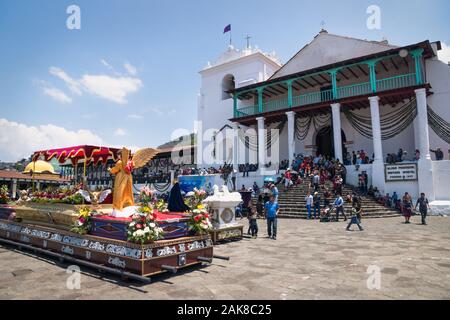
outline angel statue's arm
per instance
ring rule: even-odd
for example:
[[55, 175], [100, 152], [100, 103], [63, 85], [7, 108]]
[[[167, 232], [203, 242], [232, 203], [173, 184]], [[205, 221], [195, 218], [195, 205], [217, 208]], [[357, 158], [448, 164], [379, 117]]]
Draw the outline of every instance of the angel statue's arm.
[[115, 165], [115, 166], [109, 169], [109, 172], [112, 174], [116, 174], [120, 171], [122, 166], [122, 162], [119, 160]]

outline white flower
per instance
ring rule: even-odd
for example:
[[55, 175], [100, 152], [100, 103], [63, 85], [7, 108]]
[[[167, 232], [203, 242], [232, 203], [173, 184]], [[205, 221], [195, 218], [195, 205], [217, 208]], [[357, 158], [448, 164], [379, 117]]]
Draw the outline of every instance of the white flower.
[[145, 227], [144, 230], [145, 233], [149, 233], [150, 232], [150, 228], [149, 227]]
[[152, 228], [155, 228], [156, 226], [156, 224], [155, 223], [151, 223], [148, 225]]

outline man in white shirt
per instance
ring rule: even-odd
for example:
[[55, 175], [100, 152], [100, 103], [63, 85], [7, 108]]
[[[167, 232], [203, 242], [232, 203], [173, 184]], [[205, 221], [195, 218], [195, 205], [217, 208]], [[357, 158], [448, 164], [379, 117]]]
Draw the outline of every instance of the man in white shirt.
[[339, 219], [339, 214], [342, 213], [344, 217], [344, 221], [345, 221], [347, 220], [347, 216], [345, 215], [344, 208], [344, 202], [342, 197], [341, 196], [339, 192], [334, 202], [334, 206], [336, 210], [336, 220], [338, 223]]

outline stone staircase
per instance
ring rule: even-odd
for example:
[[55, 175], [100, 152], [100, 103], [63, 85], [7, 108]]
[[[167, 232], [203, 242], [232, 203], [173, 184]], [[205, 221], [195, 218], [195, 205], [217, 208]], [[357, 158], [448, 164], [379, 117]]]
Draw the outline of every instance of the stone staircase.
[[[296, 186], [287, 191], [283, 191], [283, 187], [280, 183], [279, 187], [279, 197], [278, 201], [280, 206], [280, 218], [307, 218], [307, 214], [305, 197], [309, 188], [309, 184], [307, 181], [303, 181], [301, 185]], [[388, 208], [379, 203], [372, 198], [361, 196], [362, 200], [363, 218], [375, 218], [400, 216], [400, 212], [396, 210]], [[353, 188], [347, 185], [343, 187], [343, 197], [345, 202], [345, 197], [353, 192]], [[346, 215], [349, 216], [352, 207], [351, 203], [345, 203], [344, 208]], [[331, 202], [335, 200], [332, 190], [332, 184], [328, 181], [326, 185], [333, 195]], [[319, 192], [321, 199], [321, 207], [323, 207], [323, 192], [322, 188]], [[313, 194], [313, 188], [311, 190]]]

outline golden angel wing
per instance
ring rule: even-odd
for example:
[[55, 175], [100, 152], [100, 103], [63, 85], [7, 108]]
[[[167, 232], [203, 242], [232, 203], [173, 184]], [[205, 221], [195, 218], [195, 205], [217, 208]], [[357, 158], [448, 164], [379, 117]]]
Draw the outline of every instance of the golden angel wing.
[[159, 149], [147, 148], [143, 148], [145, 149], [140, 149], [134, 154], [132, 159], [134, 163], [134, 166], [136, 169], [144, 166], [154, 157], [159, 153]]

